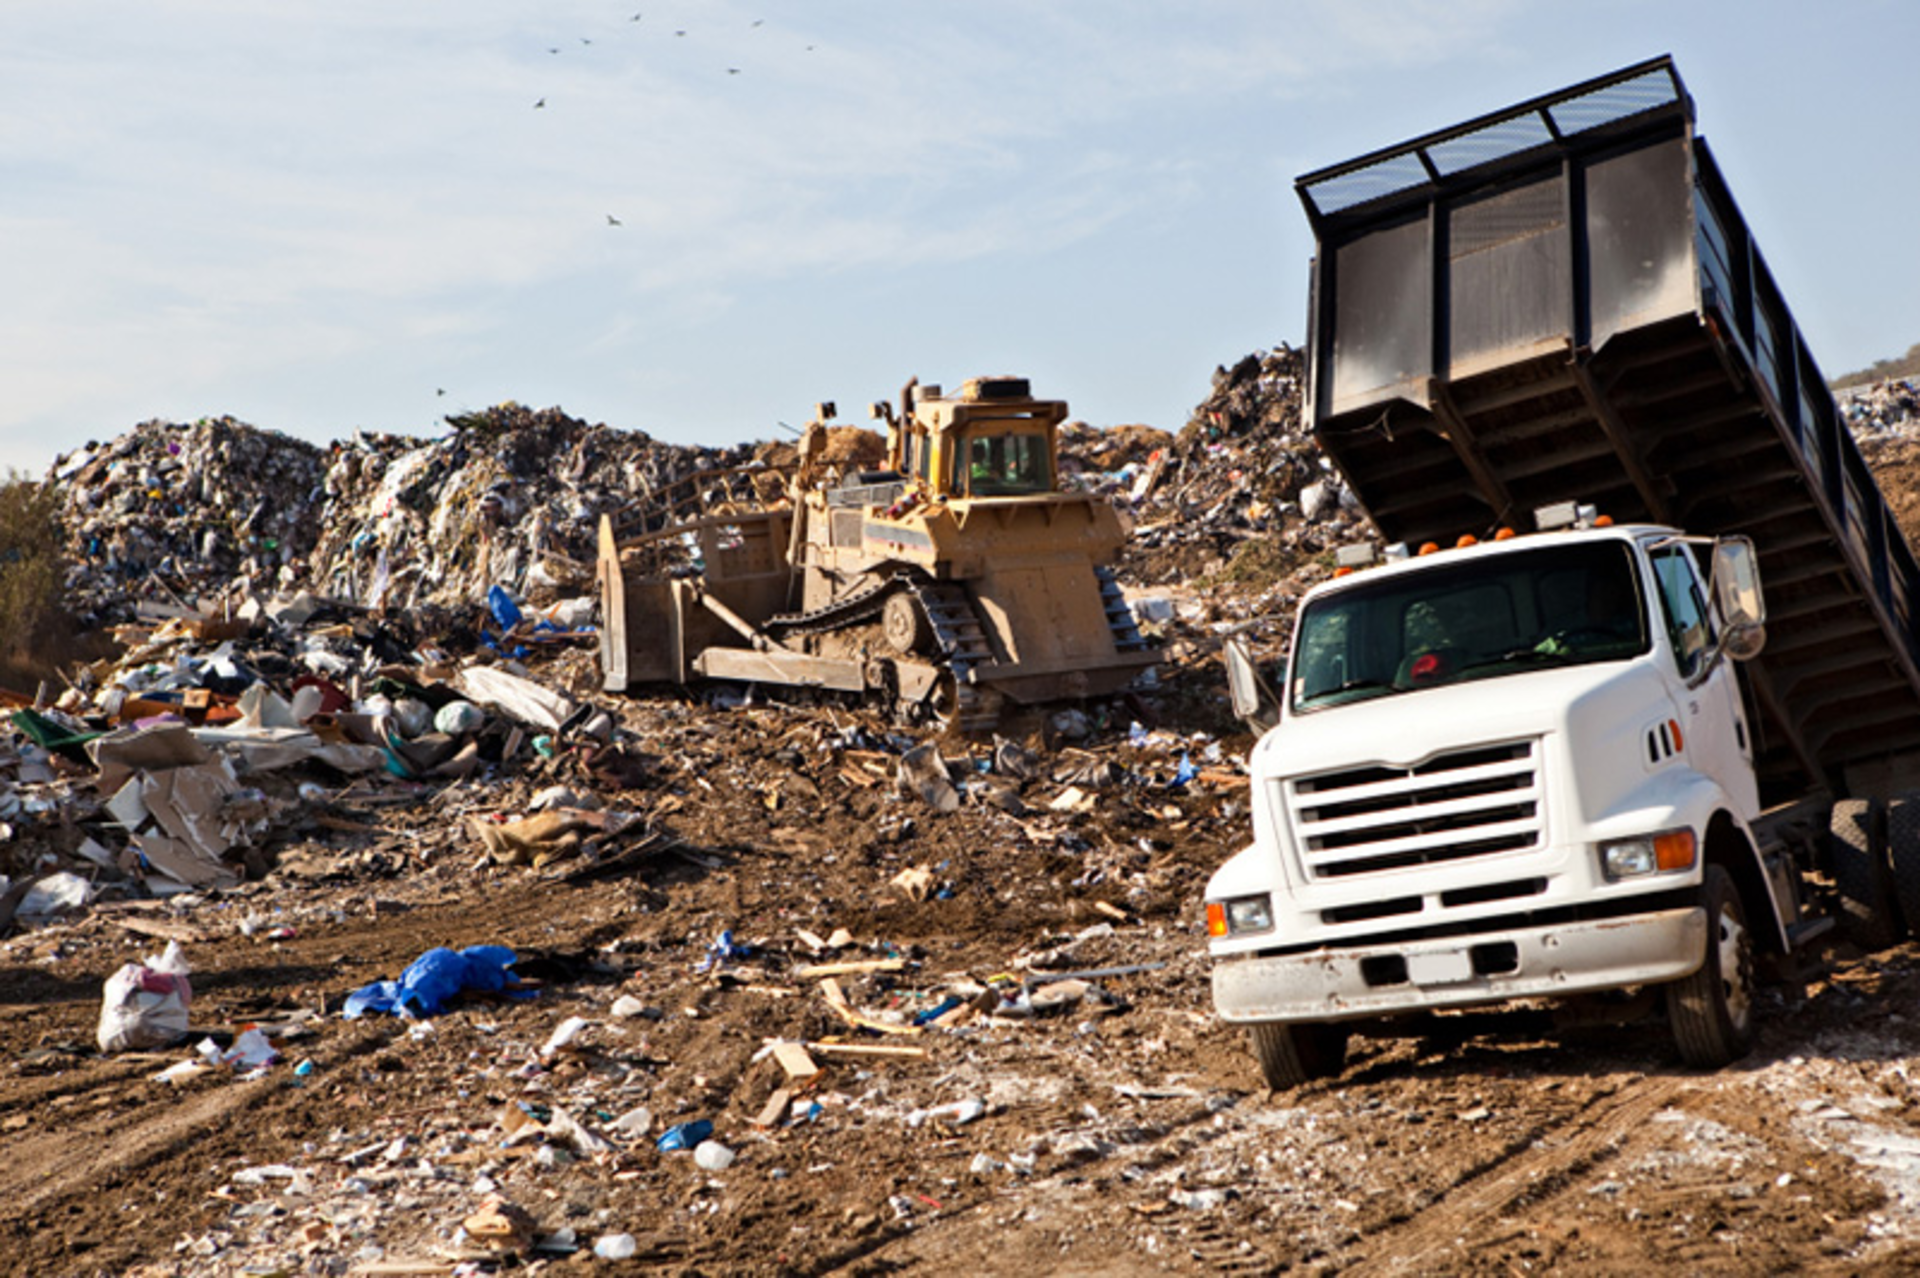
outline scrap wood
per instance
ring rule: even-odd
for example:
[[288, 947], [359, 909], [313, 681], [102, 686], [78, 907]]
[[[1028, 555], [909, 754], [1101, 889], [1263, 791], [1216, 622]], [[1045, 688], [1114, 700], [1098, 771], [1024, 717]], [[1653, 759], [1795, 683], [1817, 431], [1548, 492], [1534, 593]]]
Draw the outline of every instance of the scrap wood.
[[794, 968], [791, 974], [798, 979], [809, 979], [875, 972], [893, 972], [905, 970], [907, 960], [900, 958], [853, 960], [823, 964], [804, 964]]
[[898, 1035], [917, 1035], [922, 1032], [920, 1027], [883, 1022], [864, 1015], [852, 1007], [836, 979], [830, 977], [822, 980], [819, 987], [829, 1006], [844, 1022], [853, 1027], [873, 1030], [880, 1033]]
[[791, 1040], [778, 1040], [772, 1046], [773, 1057], [782, 1067], [789, 1079], [812, 1081], [821, 1073], [821, 1067], [811, 1057], [802, 1043]]
[[774, 986], [746, 982], [729, 972], [717, 970], [713, 974], [714, 983], [725, 989], [779, 998], [793, 997], [801, 993], [797, 988]]
[[323, 828], [336, 831], [353, 833], [386, 834], [393, 832], [387, 827], [354, 821], [317, 812], [311, 818], [315, 824]]
[[900, 1057], [923, 1058], [929, 1054], [927, 1049], [919, 1046], [870, 1044], [846, 1042], [835, 1039], [809, 1040], [806, 1046], [816, 1053], [827, 1055], [878, 1057]]
[[112, 921], [121, 928], [137, 934], [189, 944], [203, 943], [213, 939], [210, 935], [187, 924], [133, 916], [113, 916]]
[[793, 1098], [792, 1090], [781, 1088], [772, 1093], [764, 1107], [752, 1121], [755, 1127], [765, 1129], [777, 1126], [784, 1120], [791, 1106]]
[[[938, 1028], [951, 1028], [965, 1023], [981, 1014], [986, 1009], [981, 1006], [982, 998], [971, 1001], [964, 1002], [935, 1017], [930, 1023]], [[992, 996], [994, 1004], [998, 1002], [998, 994]]]
[[641, 864], [659, 854], [675, 849], [679, 841], [655, 831], [648, 833], [638, 841], [613, 854], [554, 876], [560, 882], [571, 885], [611, 876], [639, 868]]
[[1127, 922], [1131, 917], [1127, 911], [1102, 899], [1095, 899], [1092, 903], [1093, 909], [1118, 921]]

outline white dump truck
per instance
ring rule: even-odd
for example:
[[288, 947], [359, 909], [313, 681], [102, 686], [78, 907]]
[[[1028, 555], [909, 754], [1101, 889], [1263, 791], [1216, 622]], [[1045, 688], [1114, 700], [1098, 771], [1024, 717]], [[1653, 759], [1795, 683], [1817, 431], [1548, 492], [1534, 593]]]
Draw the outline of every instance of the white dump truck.
[[1664, 1011], [1686, 1062], [1717, 1067], [1750, 1049], [1758, 981], [1803, 973], [1805, 957], [1833, 927], [1866, 949], [1893, 944], [1920, 912], [1920, 745], [1920, 665], [1911, 610], [1920, 575], [1693, 122], [1692, 102], [1664, 57], [1299, 179], [1316, 237], [1308, 398], [1317, 437], [1389, 545], [1343, 553], [1340, 573], [1301, 600], [1283, 681], [1268, 688], [1241, 645], [1228, 645], [1236, 706], [1269, 729], [1251, 753], [1253, 841], [1218, 870], [1205, 893], [1215, 1002], [1223, 1019], [1246, 1024], [1267, 1082], [1278, 1089], [1339, 1072], [1353, 1031], [1423, 1031], [1488, 1008], [1626, 1021]]

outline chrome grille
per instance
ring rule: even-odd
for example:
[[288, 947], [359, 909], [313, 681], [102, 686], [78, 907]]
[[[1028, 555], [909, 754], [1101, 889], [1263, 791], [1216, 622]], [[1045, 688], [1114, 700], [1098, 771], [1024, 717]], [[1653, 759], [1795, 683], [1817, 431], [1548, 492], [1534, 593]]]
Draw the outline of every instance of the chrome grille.
[[1541, 845], [1544, 825], [1537, 773], [1538, 741], [1529, 740], [1444, 753], [1413, 767], [1364, 766], [1300, 777], [1284, 784], [1285, 807], [1309, 877], [1316, 879], [1342, 878], [1533, 849]]

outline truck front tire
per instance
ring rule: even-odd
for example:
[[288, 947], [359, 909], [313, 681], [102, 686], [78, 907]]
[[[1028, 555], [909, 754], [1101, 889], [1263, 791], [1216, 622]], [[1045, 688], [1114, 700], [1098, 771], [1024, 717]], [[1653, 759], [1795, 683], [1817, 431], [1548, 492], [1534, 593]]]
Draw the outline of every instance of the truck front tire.
[[1719, 1068], [1747, 1054], [1753, 1043], [1754, 962], [1752, 937], [1747, 928], [1739, 895], [1730, 874], [1720, 865], [1709, 865], [1698, 893], [1709, 918], [1706, 951], [1699, 971], [1667, 987], [1669, 1022], [1681, 1056], [1690, 1066]]
[[1276, 1091], [1294, 1088], [1314, 1079], [1337, 1075], [1345, 1064], [1348, 1030], [1338, 1025], [1311, 1023], [1260, 1022], [1249, 1026], [1252, 1048], [1268, 1086]]

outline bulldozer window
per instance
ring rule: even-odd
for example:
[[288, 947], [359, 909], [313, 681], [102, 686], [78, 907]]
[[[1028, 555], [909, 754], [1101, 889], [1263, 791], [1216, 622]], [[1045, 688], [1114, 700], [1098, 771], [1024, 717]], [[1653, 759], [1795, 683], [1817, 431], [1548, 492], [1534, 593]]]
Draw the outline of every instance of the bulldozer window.
[[966, 492], [973, 496], [1017, 495], [1050, 491], [1052, 486], [1051, 466], [1046, 437], [1043, 433], [976, 436], [969, 440], [964, 458]]

